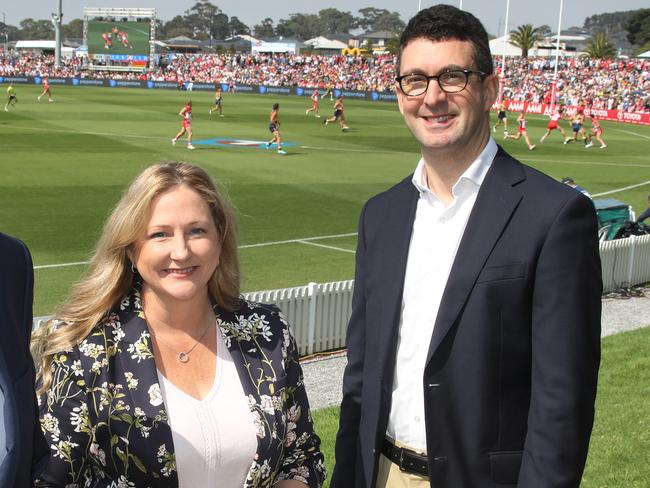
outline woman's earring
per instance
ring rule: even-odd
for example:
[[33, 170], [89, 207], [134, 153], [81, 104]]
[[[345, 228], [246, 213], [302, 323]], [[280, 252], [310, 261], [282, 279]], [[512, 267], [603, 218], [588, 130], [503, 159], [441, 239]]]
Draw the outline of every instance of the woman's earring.
[[131, 271], [134, 275], [137, 274], [137, 267], [136, 269], [133, 263], [131, 263], [130, 268], [131, 266]]

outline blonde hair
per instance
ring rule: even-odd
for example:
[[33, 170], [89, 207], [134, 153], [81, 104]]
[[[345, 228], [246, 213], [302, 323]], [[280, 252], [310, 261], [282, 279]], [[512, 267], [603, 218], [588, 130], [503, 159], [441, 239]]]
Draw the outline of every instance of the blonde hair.
[[73, 286], [70, 296], [56, 311], [54, 317], [35, 332], [32, 341], [32, 351], [37, 362], [38, 376], [43, 379], [39, 394], [49, 387], [52, 375], [51, 368], [53, 356], [80, 343], [90, 332], [125, 295], [129, 293], [136, 279], [127, 252], [144, 233], [149, 220], [153, 200], [159, 195], [179, 185], [185, 185], [197, 192], [209, 207], [221, 240], [221, 251], [219, 265], [208, 282], [209, 297], [221, 307], [232, 312], [239, 307], [239, 266], [237, 250], [237, 230], [234, 212], [218, 191], [210, 176], [199, 167], [183, 162], [172, 162], [159, 164], [148, 167], [133, 181], [108, 217], [85, 276]]

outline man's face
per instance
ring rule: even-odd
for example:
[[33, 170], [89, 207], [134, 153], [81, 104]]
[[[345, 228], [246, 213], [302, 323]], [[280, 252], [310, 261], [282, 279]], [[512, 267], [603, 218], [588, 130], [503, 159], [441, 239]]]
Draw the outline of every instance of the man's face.
[[[409, 96], [403, 93], [398, 85], [397, 90], [399, 107], [408, 127], [420, 144], [424, 155], [447, 157], [463, 163], [474, 160], [483, 148], [489, 137], [489, 122], [486, 113], [495, 101], [498, 88], [496, 77], [492, 75], [481, 81], [478, 75], [471, 74], [465, 89], [457, 93], [447, 93], [442, 91], [436, 80], [431, 80], [427, 92], [418, 96]], [[435, 42], [422, 37], [410, 42], [402, 51], [400, 69], [400, 75], [418, 73], [430, 76], [437, 75], [452, 69], [463, 69], [478, 70], [473, 56], [474, 52], [472, 44], [467, 41], [450, 40]]]

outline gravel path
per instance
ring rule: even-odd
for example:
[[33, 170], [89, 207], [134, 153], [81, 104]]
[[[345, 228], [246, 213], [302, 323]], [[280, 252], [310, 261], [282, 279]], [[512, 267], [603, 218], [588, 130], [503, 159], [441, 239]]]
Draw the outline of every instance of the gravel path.
[[[339, 405], [341, 400], [342, 380], [344, 370], [346, 363], [345, 351], [323, 359], [315, 359], [303, 361], [302, 366], [311, 408], [316, 409], [332, 406]], [[619, 332], [641, 328], [650, 325], [650, 290], [645, 297], [636, 297], [624, 299], [620, 298], [608, 298], [602, 300], [602, 337], [608, 336]]]

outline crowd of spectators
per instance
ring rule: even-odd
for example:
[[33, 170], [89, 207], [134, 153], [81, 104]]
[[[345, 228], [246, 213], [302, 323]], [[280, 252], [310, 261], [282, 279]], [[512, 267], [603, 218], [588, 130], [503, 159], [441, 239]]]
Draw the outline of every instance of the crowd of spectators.
[[[368, 91], [389, 91], [394, 90], [395, 58], [392, 54], [368, 57], [278, 54], [184, 54], [162, 56], [158, 68], [145, 72], [118, 72], [84, 69], [83, 58], [66, 58], [59, 69], [54, 69], [54, 56], [25, 54], [0, 55], [0, 76], [35, 76], [101, 78], [165, 81], [180, 84], [191, 81], [196, 83], [209, 82], [277, 86], [296, 86]], [[638, 112], [650, 112], [650, 60], [637, 59], [615, 60], [598, 60], [576, 57], [560, 58], [557, 68], [557, 82], [554, 90], [555, 58], [506, 58], [502, 97], [506, 100], [550, 103], [554, 92], [557, 103], [572, 106], [583, 104], [594, 108]], [[495, 68], [500, 74], [502, 66], [502, 58], [495, 58]]]

